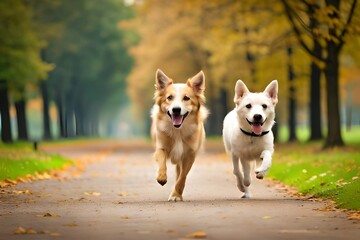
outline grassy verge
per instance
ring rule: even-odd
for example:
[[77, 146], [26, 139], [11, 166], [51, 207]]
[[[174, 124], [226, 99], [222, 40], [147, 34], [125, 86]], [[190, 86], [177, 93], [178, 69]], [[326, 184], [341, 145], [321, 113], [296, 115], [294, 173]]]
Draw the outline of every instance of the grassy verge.
[[72, 161], [59, 156], [53, 155], [40, 151], [34, 151], [32, 148], [32, 144], [28, 143], [17, 143], [15, 144], [0, 144], [0, 180], [8, 179], [15, 180], [16, 178], [25, 176], [29, 174], [40, 173], [55, 169], [60, 169], [66, 164], [71, 164]]
[[335, 201], [338, 207], [356, 210], [360, 210], [360, 144], [351, 145], [345, 148], [341, 148], [329, 150], [321, 150], [322, 143], [310, 144], [280, 144], [276, 147], [273, 164], [269, 172], [269, 176], [291, 186], [295, 186], [299, 192], [321, 198], [331, 199]]

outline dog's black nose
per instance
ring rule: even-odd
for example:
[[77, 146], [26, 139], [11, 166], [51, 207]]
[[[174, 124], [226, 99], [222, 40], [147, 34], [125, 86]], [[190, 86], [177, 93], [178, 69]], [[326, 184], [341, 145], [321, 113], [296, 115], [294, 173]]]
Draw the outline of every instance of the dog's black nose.
[[253, 117], [254, 121], [257, 122], [261, 122], [262, 120], [262, 115], [258, 114], [255, 114]]
[[181, 108], [179, 107], [174, 107], [172, 110], [173, 113], [176, 114], [180, 114], [181, 110]]

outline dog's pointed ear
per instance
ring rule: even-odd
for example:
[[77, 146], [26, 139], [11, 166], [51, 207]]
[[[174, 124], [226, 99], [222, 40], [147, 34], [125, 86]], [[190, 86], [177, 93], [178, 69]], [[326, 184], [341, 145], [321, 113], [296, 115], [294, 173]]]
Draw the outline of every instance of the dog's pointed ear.
[[166, 86], [167, 86], [173, 82], [172, 79], [171, 79], [167, 76], [159, 69], [157, 69], [156, 74], [155, 89], [160, 90], [162, 90], [166, 88]]
[[276, 105], [278, 101], [278, 82], [277, 80], [273, 80], [266, 88], [264, 91], [264, 93], [268, 95], [271, 99], [274, 105]]
[[237, 106], [238, 105], [243, 97], [248, 93], [249, 93], [249, 91], [245, 84], [242, 80], [238, 80], [236, 83], [235, 87], [235, 91], [234, 102]]
[[193, 77], [187, 81], [188, 86], [190, 86], [196, 93], [201, 94], [205, 89], [205, 76], [203, 72], [204, 71], [201, 71], [198, 73]]

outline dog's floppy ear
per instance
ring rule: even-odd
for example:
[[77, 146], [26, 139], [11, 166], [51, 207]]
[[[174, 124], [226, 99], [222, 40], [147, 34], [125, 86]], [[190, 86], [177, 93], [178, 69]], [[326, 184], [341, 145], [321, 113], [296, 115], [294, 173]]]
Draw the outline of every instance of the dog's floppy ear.
[[201, 71], [198, 73], [193, 77], [187, 81], [188, 86], [190, 86], [196, 93], [201, 94], [205, 89], [205, 76], [203, 72], [204, 71]]
[[159, 69], [157, 69], [156, 74], [155, 89], [157, 90], [161, 90], [165, 89], [167, 85], [171, 84], [174, 81], [167, 76]]
[[271, 98], [274, 105], [276, 105], [278, 101], [278, 82], [277, 80], [273, 80], [266, 88], [264, 92], [266, 94]]
[[249, 91], [248, 89], [242, 80], [238, 80], [236, 83], [235, 88], [235, 92], [234, 101], [237, 106], [239, 104], [241, 99], [248, 93], [249, 93]]

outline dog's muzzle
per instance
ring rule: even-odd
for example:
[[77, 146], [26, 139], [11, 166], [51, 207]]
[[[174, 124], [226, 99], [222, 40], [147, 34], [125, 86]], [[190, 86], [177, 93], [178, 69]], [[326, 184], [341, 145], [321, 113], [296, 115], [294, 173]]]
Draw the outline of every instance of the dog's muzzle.
[[171, 119], [172, 123], [175, 128], [180, 128], [182, 124], [187, 116], [189, 112], [187, 112], [183, 115], [181, 115], [181, 108], [173, 108], [171, 114], [170, 111], [167, 112]]
[[254, 115], [254, 121], [252, 122], [247, 119], [246, 119], [250, 126], [251, 126], [252, 132], [253, 132], [258, 135], [260, 135], [262, 133], [263, 129], [263, 127], [262, 127], [266, 120], [266, 118], [263, 122], [262, 120], [263, 120], [262, 116], [257, 114], [258, 115]]

